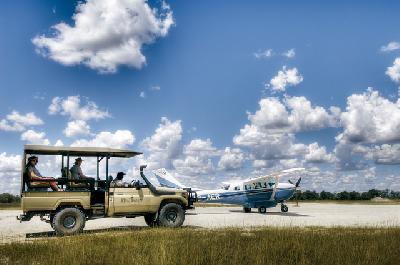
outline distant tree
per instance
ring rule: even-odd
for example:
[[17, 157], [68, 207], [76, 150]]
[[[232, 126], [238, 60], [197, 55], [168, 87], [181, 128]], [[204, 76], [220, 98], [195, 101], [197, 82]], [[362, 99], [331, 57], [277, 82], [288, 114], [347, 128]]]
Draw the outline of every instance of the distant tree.
[[333, 200], [335, 199], [335, 195], [333, 193], [324, 191], [320, 191], [322, 192], [319, 195], [320, 199], [323, 200]]
[[336, 194], [336, 199], [341, 200], [350, 200], [350, 196], [349, 192], [345, 191], [343, 191]]
[[18, 196], [7, 193], [4, 193], [0, 194], [0, 203], [9, 203], [20, 202], [20, 197]]

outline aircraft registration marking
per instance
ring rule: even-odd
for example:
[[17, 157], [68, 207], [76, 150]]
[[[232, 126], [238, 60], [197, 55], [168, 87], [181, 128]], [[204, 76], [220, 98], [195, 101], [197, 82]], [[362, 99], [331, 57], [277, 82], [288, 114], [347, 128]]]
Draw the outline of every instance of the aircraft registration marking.
[[220, 199], [220, 195], [216, 193], [212, 193], [207, 195], [207, 200], [218, 200]]

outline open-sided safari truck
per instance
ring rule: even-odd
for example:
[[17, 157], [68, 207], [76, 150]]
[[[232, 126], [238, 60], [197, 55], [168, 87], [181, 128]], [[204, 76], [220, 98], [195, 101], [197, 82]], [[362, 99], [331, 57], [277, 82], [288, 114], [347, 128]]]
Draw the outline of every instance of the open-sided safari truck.
[[[17, 217], [20, 221], [28, 221], [35, 215], [40, 216], [41, 220], [49, 223], [58, 235], [67, 235], [77, 233], [83, 230], [86, 221], [91, 219], [109, 217], [122, 217], [133, 218], [142, 215], [149, 226], [157, 226], [178, 227], [183, 224], [185, 217], [185, 210], [193, 207], [193, 203], [196, 195], [189, 190], [156, 187], [144, 175], [143, 170], [146, 166], [140, 166], [140, 172], [143, 182], [134, 181], [123, 187], [115, 187], [112, 182], [112, 176], [109, 176], [109, 160], [115, 158], [131, 158], [142, 153], [126, 150], [89, 147], [65, 147], [30, 145], [26, 145], [24, 149], [21, 179], [21, 197], [23, 214]], [[29, 175], [25, 167], [27, 160], [32, 155], [60, 156], [61, 163], [60, 167], [61, 177], [56, 179], [58, 187], [62, 187], [61, 191], [51, 191], [47, 188], [49, 185], [43, 187], [30, 185]], [[97, 175], [95, 179], [95, 187], [91, 188], [85, 179], [72, 179], [69, 169], [72, 164], [71, 160], [75, 157], [92, 157], [96, 158]], [[100, 177], [100, 165], [105, 164], [105, 173], [104, 180]]]

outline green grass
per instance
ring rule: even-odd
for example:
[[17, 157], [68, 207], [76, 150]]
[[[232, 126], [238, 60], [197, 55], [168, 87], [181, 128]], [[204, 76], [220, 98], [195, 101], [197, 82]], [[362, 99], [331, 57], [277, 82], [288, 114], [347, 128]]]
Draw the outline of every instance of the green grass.
[[0, 210], [16, 210], [21, 209], [21, 207], [20, 203], [0, 203]]
[[231, 265], [240, 264], [282, 264], [286, 265], [295, 264], [400, 264], [400, 228], [313, 228], [265, 228], [244, 230], [240, 229], [226, 229], [210, 230], [189, 228], [173, 229], [149, 229], [145, 228], [127, 231], [111, 231], [95, 234], [94, 233], [62, 238], [48, 238], [22, 243], [9, 243], [0, 247], [0, 264], [138, 264], [142, 265], [153, 264], [162, 264], [169, 265], [182, 264], [186, 265], [193, 264], [227, 264]]

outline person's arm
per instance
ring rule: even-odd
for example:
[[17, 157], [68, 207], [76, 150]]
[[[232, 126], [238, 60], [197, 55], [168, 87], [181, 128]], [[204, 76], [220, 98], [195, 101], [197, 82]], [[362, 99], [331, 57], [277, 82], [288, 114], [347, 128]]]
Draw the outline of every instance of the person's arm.
[[78, 173], [80, 177], [80, 178], [84, 179], [85, 178], [89, 178], [87, 176], [83, 174], [81, 167], [78, 167]]
[[35, 181], [46, 180], [54, 179], [50, 177], [45, 177], [39, 176], [35, 174], [34, 170], [30, 169], [29, 168], [28, 173], [29, 177], [31, 181]]

